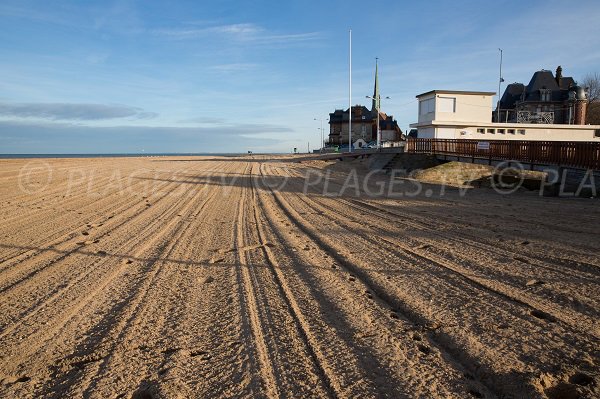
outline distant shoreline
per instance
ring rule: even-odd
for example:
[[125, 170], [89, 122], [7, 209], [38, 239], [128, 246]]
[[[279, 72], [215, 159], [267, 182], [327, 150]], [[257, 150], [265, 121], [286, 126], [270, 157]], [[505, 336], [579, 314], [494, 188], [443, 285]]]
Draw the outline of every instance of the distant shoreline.
[[[116, 157], [120, 158], [125, 157], [158, 157], [181, 156], [217, 156], [234, 157], [252, 155], [261, 155], [258, 153], [249, 154], [245, 153], [99, 153], [97, 154], [0, 154], [0, 159], [20, 159], [57, 158], [112, 158]], [[278, 153], [270, 153], [267, 155], [283, 155]]]

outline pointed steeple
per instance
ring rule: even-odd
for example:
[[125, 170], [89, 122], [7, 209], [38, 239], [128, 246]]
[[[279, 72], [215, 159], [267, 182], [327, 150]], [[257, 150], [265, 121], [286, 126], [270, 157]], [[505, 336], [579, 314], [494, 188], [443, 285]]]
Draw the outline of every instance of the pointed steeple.
[[376, 113], [380, 108], [380, 97], [378, 79], [378, 59], [376, 56], [376, 62], [375, 79], [374, 90], [372, 104], [372, 110], [371, 108], [372, 113]]

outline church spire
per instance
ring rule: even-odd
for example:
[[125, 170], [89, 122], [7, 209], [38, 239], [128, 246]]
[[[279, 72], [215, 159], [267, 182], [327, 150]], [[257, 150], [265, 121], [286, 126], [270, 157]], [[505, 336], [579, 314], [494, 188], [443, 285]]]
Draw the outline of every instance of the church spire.
[[375, 80], [374, 89], [371, 112], [375, 113], [378, 110], [380, 110], [380, 95], [379, 91], [378, 74], [378, 59], [376, 56], [376, 61]]

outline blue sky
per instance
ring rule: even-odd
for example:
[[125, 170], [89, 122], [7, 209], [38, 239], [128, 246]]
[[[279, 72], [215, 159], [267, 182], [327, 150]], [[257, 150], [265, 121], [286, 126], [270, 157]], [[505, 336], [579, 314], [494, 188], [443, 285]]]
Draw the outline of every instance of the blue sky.
[[319, 140], [319, 123], [313, 118], [326, 118], [335, 108], [348, 108], [348, 29], [353, 30], [353, 103], [371, 106], [365, 95], [372, 94], [375, 56], [380, 58], [380, 95], [392, 97], [382, 102], [382, 110], [395, 116], [403, 130], [418, 117], [415, 95], [433, 89], [497, 91], [499, 47], [504, 49], [503, 75], [506, 82], [528, 82], [535, 70], [563, 67], [563, 74], [581, 80], [585, 74], [600, 71], [600, 3], [596, 0], [571, 2], [557, 1], [274, 1], [51, 1], [2, 0], [0, 8], [0, 153], [186, 152], [288, 152], [294, 147], [304, 150], [310, 140], [312, 148]]

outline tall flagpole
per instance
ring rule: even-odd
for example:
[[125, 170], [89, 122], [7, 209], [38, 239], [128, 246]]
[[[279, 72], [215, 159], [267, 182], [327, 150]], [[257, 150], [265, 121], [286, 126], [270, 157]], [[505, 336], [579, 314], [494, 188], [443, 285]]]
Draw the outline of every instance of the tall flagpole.
[[497, 115], [497, 123], [500, 123], [500, 113], [501, 87], [501, 83], [503, 82], [502, 73], [502, 62], [503, 50], [499, 48], [500, 54], [500, 65], [498, 90]]
[[351, 120], [352, 116], [352, 31], [350, 28], [349, 35], [349, 125], [349, 152], [352, 152], [352, 134], [351, 130], [352, 124]]

